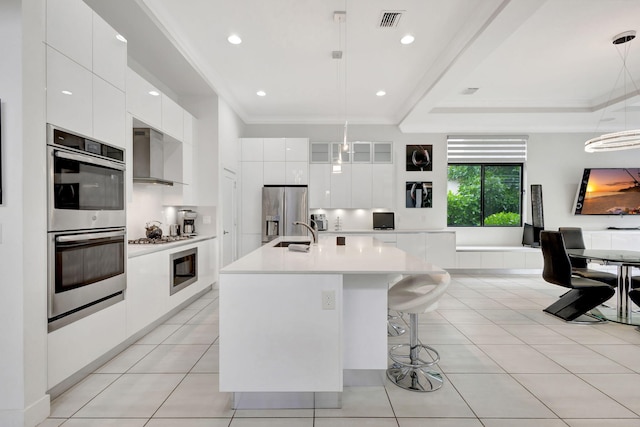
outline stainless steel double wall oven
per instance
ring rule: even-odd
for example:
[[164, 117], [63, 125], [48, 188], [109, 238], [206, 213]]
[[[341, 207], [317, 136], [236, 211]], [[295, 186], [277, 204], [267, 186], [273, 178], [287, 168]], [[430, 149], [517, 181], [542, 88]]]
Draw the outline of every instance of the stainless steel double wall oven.
[[54, 330], [124, 299], [124, 291], [126, 287], [126, 212], [125, 181], [125, 152], [121, 149], [68, 131], [48, 124], [47, 129], [47, 186], [48, 208], [48, 310], [49, 332]]

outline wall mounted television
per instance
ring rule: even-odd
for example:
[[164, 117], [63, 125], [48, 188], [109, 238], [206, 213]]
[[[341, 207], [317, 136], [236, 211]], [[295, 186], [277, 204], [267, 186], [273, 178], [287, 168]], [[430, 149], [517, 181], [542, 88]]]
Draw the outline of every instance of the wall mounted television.
[[574, 203], [573, 214], [578, 215], [640, 215], [640, 168], [585, 168], [583, 174]]

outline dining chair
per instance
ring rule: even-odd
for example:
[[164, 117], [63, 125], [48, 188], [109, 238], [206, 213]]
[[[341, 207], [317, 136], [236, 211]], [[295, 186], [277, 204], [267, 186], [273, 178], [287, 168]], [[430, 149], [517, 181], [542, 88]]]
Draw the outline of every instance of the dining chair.
[[615, 291], [614, 287], [602, 282], [572, 275], [572, 266], [565, 245], [562, 233], [558, 231], [541, 231], [540, 240], [543, 257], [543, 279], [549, 283], [571, 289], [567, 292], [560, 296], [558, 300], [542, 311], [567, 321], [572, 321], [606, 301], [614, 295]]
[[[613, 287], [617, 287], [618, 281], [617, 275], [600, 270], [588, 268], [587, 260], [583, 258], [577, 258], [569, 256], [570, 261], [572, 268], [572, 273], [577, 276], [605, 283]], [[559, 230], [563, 237], [566, 249], [586, 249], [583, 237], [582, 229], [578, 227], [560, 227]]]
[[635, 288], [631, 290], [630, 290], [628, 294], [630, 299], [638, 306], [640, 306], [640, 289]]

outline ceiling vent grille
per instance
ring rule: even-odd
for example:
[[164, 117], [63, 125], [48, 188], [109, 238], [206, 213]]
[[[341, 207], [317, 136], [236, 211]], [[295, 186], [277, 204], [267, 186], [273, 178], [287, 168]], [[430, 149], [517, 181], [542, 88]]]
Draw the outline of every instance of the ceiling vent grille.
[[378, 26], [381, 28], [395, 28], [398, 24], [401, 17], [404, 11], [382, 11], [380, 17]]

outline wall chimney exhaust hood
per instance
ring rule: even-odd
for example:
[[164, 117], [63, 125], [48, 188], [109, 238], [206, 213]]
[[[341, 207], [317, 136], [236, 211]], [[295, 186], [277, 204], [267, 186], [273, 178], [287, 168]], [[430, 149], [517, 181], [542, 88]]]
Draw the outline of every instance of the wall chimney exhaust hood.
[[164, 147], [163, 134], [151, 128], [133, 128], [133, 181], [137, 183], [146, 183], [173, 186], [174, 182], [164, 179]]

